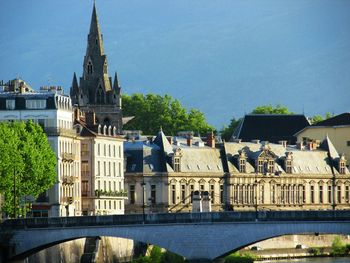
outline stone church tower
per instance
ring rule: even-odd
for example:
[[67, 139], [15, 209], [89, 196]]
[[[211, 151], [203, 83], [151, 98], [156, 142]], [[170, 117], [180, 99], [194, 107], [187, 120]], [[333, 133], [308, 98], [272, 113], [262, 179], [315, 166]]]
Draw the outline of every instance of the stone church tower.
[[104, 52], [103, 39], [98, 21], [95, 4], [94, 3], [91, 21], [86, 53], [83, 64], [83, 74], [78, 84], [76, 74], [74, 73], [72, 85], [70, 92], [72, 103], [83, 112], [94, 111], [96, 115], [97, 123], [104, 125], [111, 125], [116, 127], [119, 134], [121, 133], [122, 127], [121, 91], [121, 87], [119, 86], [117, 74], [115, 74], [113, 85], [112, 84], [112, 79], [108, 74], [108, 65], [107, 58]]

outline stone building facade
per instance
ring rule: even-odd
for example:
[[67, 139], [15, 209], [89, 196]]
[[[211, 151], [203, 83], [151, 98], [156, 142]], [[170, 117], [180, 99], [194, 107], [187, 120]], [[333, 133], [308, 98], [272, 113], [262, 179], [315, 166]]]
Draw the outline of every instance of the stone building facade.
[[117, 128], [114, 126], [101, 125], [96, 123], [95, 114], [92, 112], [85, 113], [85, 116], [80, 116], [79, 110], [76, 110], [76, 116], [75, 127], [81, 138], [81, 173], [82, 215], [97, 215], [124, 214], [124, 201], [126, 197], [126, 193], [124, 189], [124, 167], [123, 163], [124, 159], [123, 146], [124, 139], [118, 135]]
[[95, 4], [94, 3], [87, 45], [86, 54], [83, 63], [83, 73], [79, 80], [79, 85], [75, 73], [74, 73], [70, 95], [74, 106], [79, 108], [83, 112], [93, 111], [96, 115], [96, 122], [102, 125], [111, 125], [116, 127], [118, 134], [121, 134], [122, 126], [122, 121], [121, 88], [119, 85], [117, 74], [115, 74], [114, 83], [108, 73], [108, 64], [107, 57], [104, 52], [103, 39], [98, 20]]
[[193, 207], [193, 192], [209, 193], [212, 211], [235, 210], [239, 211], [250, 210], [290, 210], [313, 209], [348, 209], [350, 201], [350, 175], [346, 165], [345, 157], [337, 153], [329, 138], [324, 139], [321, 145], [310, 144], [306, 146], [290, 146], [284, 141], [279, 144], [272, 144], [256, 140], [252, 142], [245, 142], [237, 141], [215, 145], [215, 140], [210, 133], [204, 141], [199, 138], [166, 137], [161, 130], [153, 140], [139, 141], [132, 140], [125, 143], [126, 168], [125, 183], [128, 190], [128, 200], [126, 206], [126, 213], [143, 213], [143, 205], [145, 213], [164, 212], [191, 212]]
[[43, 87], [40, 92], [36, 92], [27, 84], [22, 79], [11, 80], [10, 88], [0, 93], [0, 121], [22, 121], [31, 120], [41, 125], [48, 138], [50, 144], [57, 157], [57, 183], [48, 191], [40, 196], [33, 205], [33, 216], [72, 216], [81, 214], [80, 175], [80, 141], [73, 127], [73, 111], [70, 98], [62, 93], [61, 87]]

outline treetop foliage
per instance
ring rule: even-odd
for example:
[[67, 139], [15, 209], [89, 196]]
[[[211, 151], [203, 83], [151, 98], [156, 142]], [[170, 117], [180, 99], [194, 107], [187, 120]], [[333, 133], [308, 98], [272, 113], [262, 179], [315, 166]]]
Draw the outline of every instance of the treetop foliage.
[[188, 111], [182, 106], [179, 100], [175, 99], [168, 95], [163, 96], [154, 94], [149, 94], [145, 95], [141, 94], [134, 94], [130, 96], [125, 94], [122, 96], [123, 106], [123, 116], [134, 116], [136, 117], [124, 126], [124, 130], [142, 130], [144, 134], [152, 135], [157, 133], [161, 127], [166, 135], [174, 135], [180, 131], [192, 131], [196, 133], [204, 134], [215, 129], [207, 123], [204, 114], [197, 109], [191, 109]]
[[35, 198], [41, 193], [50, 188], [56, 181], [56, 157], [49, 144], [46, 136], [39, 125], [29, 121], [27, 122], [0, 123], [0, 194], [3, 194], [5, 202], [0, 210], [10, 215], [14, 215], [14, 189], [16, 192], [16, 211], [20, 212], [19, 208], [24, 197], [31, 196]]

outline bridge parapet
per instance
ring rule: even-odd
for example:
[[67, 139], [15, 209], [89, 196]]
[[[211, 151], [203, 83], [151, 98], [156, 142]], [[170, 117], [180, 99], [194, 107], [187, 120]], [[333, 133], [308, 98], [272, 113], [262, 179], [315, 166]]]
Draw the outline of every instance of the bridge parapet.
[[0, 224], [0, 229], [4, 230], [9, 229], [46, 228], [53, 227], [74, 227], [81, 226], [124, 225], [157, 224], [174, 224], [197, 223], [232, 222], [269, 221], [325, 221], [330, 220], [335, 221], [350, 220], [350, 210], [320, 211], [268, 211], [248, 212], [220, 212], [198, 213], [167, 213], [147, 214], [144, 221], [142, 214], [117, 215], [107, 216], [90, 216], [68, 217], [35, 218], [19, 219], [15, 219], [7, 220]]

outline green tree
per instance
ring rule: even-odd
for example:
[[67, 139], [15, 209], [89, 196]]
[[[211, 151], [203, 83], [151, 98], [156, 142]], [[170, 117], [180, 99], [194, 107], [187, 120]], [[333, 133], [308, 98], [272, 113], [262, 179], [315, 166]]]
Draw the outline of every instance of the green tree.
[[332, 243], [331, 250], [331, 254], [334, 256], [341, 256], [345, 254], [346, 252], [346, 247], [343, 243], [340, 237], [338, 236], [336, 236], [333, 241]]
[[56, 157], [49, 144], [46, 136], [39, 125], [29, 121], [27, 122], [0, 123], [0, 193], [4, 195], [4, 203], [1, 210], [9, 215], [14, 216], [16, 211], [18, 215], [24, 215], [26, 210], [19, 210], [20, 205], [23, 205], [23, 198], [30, 196], [37, 198], [39, 194], [50, 188], [56, 181], [56, 172], [55, 167], [57, 162]]
[[123, 103], [123, 116], [135, 116], [135, 118], [125, 125], [123, 129], [142, 130], [144, 134], [154, 134], [158, 132], [161, 126], [165, 134], [174, 135], [179, 131], [188, 130], [204, 134], [214, 128], [208, 124], [203, 113], [196, 109], [191, 109], [188, 111], [183, 107], [179, 101], [174, 99], [168, 95], [163, 96], [152, 94], [142, 95], [144, 94], [135, 94], [131, 95], [123, 95], [122, 99]]
[[293, 112], [290, 112], [288, 108], [280, 104], [277, 104], [274, 108], [271, 104], [269, 105], [265, 105], [256, 107], [251, 113], [254, 114], [293, 114]]
[[220, 132], [221, 134], [221, 138], [225, 140], [225, 141], [229, 141], [231, 139], [232, 135], [238, 126], [240, 122], [243, 119], [239, 118], [239, 119], [232, 118], [230, 122], [229, 126], [224, 126]]
[[312, 123], [310, 124], [315, 124], [322, 121], [330, 118], [334, 116], [329, 112], [327, 112], [324, 117], [320, 115], [315, 115], [312, 117], [311, 118], [310, 122]]

